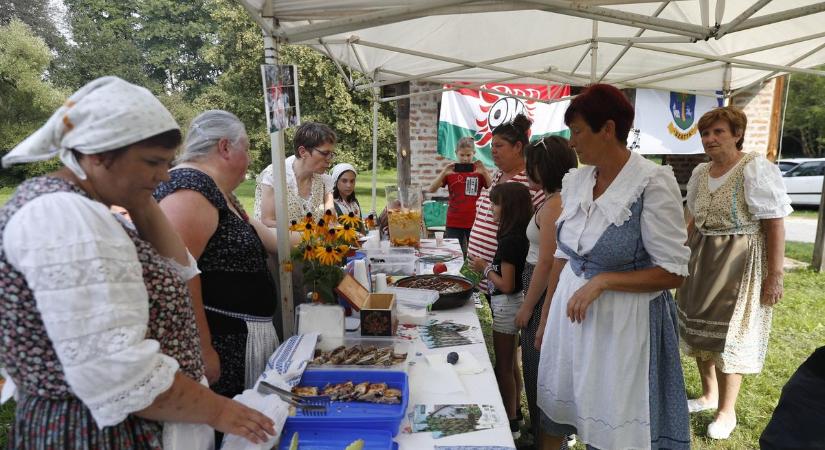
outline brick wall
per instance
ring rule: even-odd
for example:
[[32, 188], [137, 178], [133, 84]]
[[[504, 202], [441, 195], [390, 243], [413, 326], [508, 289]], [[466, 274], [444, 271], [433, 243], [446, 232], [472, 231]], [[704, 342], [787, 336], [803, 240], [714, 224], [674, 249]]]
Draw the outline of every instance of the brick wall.
[[[410, 98], [410, 120], [411, 184], [418, 184], [425, 187], [430, 184], [449, 161], [437, 154], [438, 103], [442, 93], [430, 94], [417, 95]], [[440, 85], [431, 83], [415, 82], [410, 82], [410, 94], [420, 92], [439, 89]]]
[[[429, 185], [446, 164], [450, 161], [437, 154], [437, 138], [438, 104], [441, 97], [441, 93], [412, 96], [410, 100], [410, 125], [411, 179], [413, 184]], [[771, 117], [773, 104], [775, 100], [776, 78], [768, 82], [750, 89], [734, 97], [731, 103], [743, 109], [749, 120], [745, 137], [744, 152], [757, 152], [765, 156], [775, 145], [775, 140], [770, 140], [770, 130], [777, 127], [776, 118]], [[672, 166], [680, 184], [685, 184], [689, 178], [694, 167], [707, 159], [703, 153], [699, 155], [671, 156], [666, 157], [663, 162]], [[410, 82], [410, 93], [440, 89], [440, 85], [430, 83]]]

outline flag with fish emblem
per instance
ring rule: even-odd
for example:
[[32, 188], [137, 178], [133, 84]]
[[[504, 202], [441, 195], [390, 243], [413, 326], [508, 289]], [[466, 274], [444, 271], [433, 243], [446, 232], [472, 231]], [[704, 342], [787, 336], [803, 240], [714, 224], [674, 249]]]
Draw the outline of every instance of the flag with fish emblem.
[[476, 149], [476, 158], [488, 166], [493, 166], [491, 154], [492, 130], [499, 125], [512, 121], [519, 113], [524, 113], [533, 123], [530, 130], [530, 140], [535, 141], [548, 135], [559, 135], [569, 138], [569, 130], [564, 123], [564, 113], [569, 105], [569, 99], [546, 104], [546, 100], [557, 100], [570, 95], [570, 85], [547, 85], [487, 84], [478, 89], [463, 88], [443, 93], [439, 117], [437, 149], [439, 154], [453, 160], [457, 159], [455, 152], [458, 140], [467, 136], [474, 138]]

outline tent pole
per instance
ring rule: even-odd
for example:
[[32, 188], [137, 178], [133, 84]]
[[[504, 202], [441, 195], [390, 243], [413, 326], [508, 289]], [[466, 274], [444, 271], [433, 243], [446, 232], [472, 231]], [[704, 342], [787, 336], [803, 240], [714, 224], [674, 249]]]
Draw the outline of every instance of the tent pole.
[[[633, 45], [633, 43], [627, 43], [620, 53], [615, 57], [602, 74], [597, 81], [602, 82], [607, 75], [613, 68], [629, 50]], [[671, 0], [664, 0], [654, 12], [651, 16], [654, 17], [658, 17], [661, 13], [669, 4]], [[643, 28], [638, 30], [634, 37], [640, 37], [647, 30]], [[707, 24], [703, 22], [703, 26], [707, 26]], [[706, 2], [709, 0], [704, 0], [702, 1]]]
[[700, 8], [701, 24], [704, 27], [709, 27], [709, 0], [700, 0], [699, 3]]
[[[355, 86], [355, 90], [362, 90], [369, 89], [373, 87], [381, 87], [387, 85], [416, 80], [455, 72], [470, 68], [473, 66], [461, 65], [456, 67], [424, 73], [390, 81], [384, 81], [372, 83], [359, 84]], [[565, 49], [589, 43], [589, 38], [568, 43], [521, 53], [504, 57], [483, 61], [479, 64], [495, 64], [551, 52]]]
[[371, 211], [373, 214], [377, 214], [376, 207], [377, 190], [378, 150], [378, 129], [379, 121], [378, 114], [380, 90], [378, 87], [373, 90], [372, 103], [372, 116], [373, 120], [372, 127], [372, 181], [371, 192], [372, 196]]
[[[787, 66], [792, 66], [797, 63], [814, 54], [825, 48], [825, 43], [824, 43], [796, 58], [790, 62], [785, 65]], [[777, 71], [773, 71], [753, 83], [738, 89], [734, 93], [734, 95], [740, 91], [748, 88], [753, 85], [763, 82], [775, 76], [781, 72]]]
[[[294, 325], [294, 302], [292, 284], [292, 274], [283, 268], [291, 266], [290, 249], [287, 209], [287, 194], [285, 162], [285, 150], [283, 130], [270, 134], [272, 167], [273, 167], [273, 180], [275, 211], [279, 212], [276, 216], [279, 269], [279, 289], [284, 339], [295, 334]], [[264, 55], [266, 64], [278, 64], [278, 42], [268, 33], [264, 32]]]
[[729, 30], [728, 33], [750, 29], [759, 27], [808, 15], [819, 13], [825, 11], [825, 2], [819, 2], [814, 4], [770, 14], [763, 15], [755, 18], [751, 18], [746, 20], [737, 26]]
[[[722, 62], [747, 66], [753, 69], [774, 70], [782, 72], [803, 73], [822, 76], [825, 76], [825, 71], [811, 69], [795, 68], [774, 64], [770, 64], [738, 59], [728, 56], [721, 56], [709, 55], [696, 52], [681, 50], [673, 48], [667, 48], [648, 45], [637, 44], [636, 48], [652, 51], [696, 58], [701, 60]], [[612, 84], [625, 80], [611, 80]], [[640, 78], [638, 75], [632, 78]], [[657, 73], [662, 73], [662, 71], [657, 71]]]
[[715, 36], [716, 39], [719, 39], [737, 27], [742, 23], [769, 3], [772, 1], [770, 0], [758, 0], [755, 4], [748, 8], [730, 22], [719, 27], [719, 28]]
[[[354, 40], [354, 43], [368, 47], [376, 48], [399, 53], [442, 61], [449, 62], [456, 64], [467, 65], [474, 68], [479, 68], [497, 72], [507, 73], [515, 75], [519, 75], [526, 78], [534, 78], [548, 81], [561, 82], [563, 83], [568, 81], [558, 79], [553, 77], [525, 71], [511, 69], [485, 64], [475, 63], [460, 59], [421, 52], [367, 41], [359, 40]], [[587, 79], [582, 77], [572, 77], [575, 78], [581, 78], [585, 83]]]
[[593, 20], [592, 25], [592, 41], [590, 47], [591, 53], [590, 76], [590, 83], [595, 84], [597, 75], [598, 49], [598, 21]]
[[726, 106], [730, 105], [732, 101], [732, 94], [730, 86], [731, 86], [732, 70], [730, 62], [725, 65], [723, 76], [723, 87], [722, 91], [725, 101]]
[[[743, 50], [725, 55], [725, 57], [736, 57], [759, 52], [783, 46], [820, 38], [825, 36], [825, 32], [821, 32], [815, 34], [766, 45]], [[647, 72], [631, 76], [613, 80], [609, 80], [610, 83], [623, 83], [629, 81], [641, 79], [656, 75], [659, 75], [687, 68], [693, 68], [712, 63], [711, 60], [706, 62], [691, 62]]]

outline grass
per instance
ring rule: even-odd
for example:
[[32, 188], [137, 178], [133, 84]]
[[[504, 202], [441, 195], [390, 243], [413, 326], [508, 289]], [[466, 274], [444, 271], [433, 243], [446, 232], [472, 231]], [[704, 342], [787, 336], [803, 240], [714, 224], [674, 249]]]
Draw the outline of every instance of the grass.
[[818, 219], [818, 207], [810, 206], [794, 206], [794, 210], [791, 214], [791, 217], [800, 218], [814, 219], [814, 220]]
[[[785, 279], [785, 294], [783, 300], [775, 307], [770, 342], [764, 368], [760, 374], [745, 376], [737, 404], [737, 416], [738, 424], [730, 439], [723, 441], [710, 440], [706, 435], [707, 426], [713, 419], [713, 412], [709, 411], [691, 415], [691, 448], [705, 450], [727, 449], [734, 450], [759, 448], [758, 439], [767, 424], [776, 405], [783, 386], [797, 368], [814, 350], [825, 342], [825, 275], [806, 269], [787, 273]], [[682, 362], [688, 398], [701, 396], [701, 384], [694, 359], [682, 358]], [[786, 247], [786, 257], [810, 263], [814, 244], [797, 242], [787, 242]], [[489, 352], [493, 360], [491, 328], [492, 322], [489, 307], [485, 304], [484, 308], [477, 310]], [[523, 436], [516, 442], [519, 447], [529, 442]], [[527, 413], [526, 397], [521, 397], [522, 410]], [[586, 447], [579, 441], [574, 448], [582, 450]], [[522, 427], [522, 436], [528, 427]]]
[[[806, 359], [815, 348], [825, 343], [825, 275], [808, 270], [801, 270], [785, 274], [785, 297], [775, 309], [768, 354], [762, 374], [745, 376], [738, 403], [737, 410], [739, 424], [728, 441], [712, 441], [706, 437], [706, 429], [713, 417], [710, 411], [691, 416], [692, 447], [696, 449], [747, 449], [758, 448], [758, 438], [767, 423], [776, 404], [782, 388], [796, 368]], [[695, 361], [683, 358], [682, 362], [684, 371], [688, 397], [700, 396], [701, 387]], [[786, 256], [810, 263], [814, 244], [795, 242], [786, 242]], [[14, 416], [14, 402], [8, 402], [0, 408], [0, 447], [4, 447], [8, 430]], [[477, 310], [489, 352], [492, 356], [491, 316], [489, 308], [485, 303], [484, 308]], [[395, 171], [383, 171], [378, 174], [378, 210], [384, 207], [384, 185], [395, 183]], [[254, 198], [254, 181], [246, 181], [236, 191], [245, 207], [251, 211]], [[369, 209], [370, 197], [369, 176], [362, 176], [357, 189], [357, 193], [365, 209]], [[0, 187], [0, 204], [6, 201], [13, 189]], [[527, 413], [526, 400], [523, 396], [521, 402], [523, 411]], [[583, 444], [577, 443], [576, 449], [584, 449]]]
[[[376, 209], [379, 213], [386, 206], [385, 192], [385, 186], [397, 183], [396, 173], [396, 169], [384, 169], [377, 172], [376, 193]], [[363, 172], [357, 180], [356, 187], [356, 196], [361, 204], [365, 215], [371, 208], [371, 174], [367, 172]], [[235, 192], [246, 210], [251, 213], [254, 208], [255, 182], [254, 179], [242, 182]], [[15, 188], [11, 187], [0, 187], [0, 206], [6, 203], [12, 194]]]

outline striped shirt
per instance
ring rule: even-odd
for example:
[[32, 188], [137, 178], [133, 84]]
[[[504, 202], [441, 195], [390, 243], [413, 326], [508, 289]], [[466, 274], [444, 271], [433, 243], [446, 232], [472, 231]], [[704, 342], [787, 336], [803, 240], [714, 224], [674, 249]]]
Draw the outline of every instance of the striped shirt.
[[[498, 225], [493, 218], [492, 205], [489, 198], [490, 189], [499, 183], [504, 172], [498, 171], [494, 176], [490, 187], [482, 190], [477, 202], [475, 220], [470, 235], [468, 247], [468, 255], [477, 256], [485, 260], [488, 264], [492, 262], [498, 246], [497, 237]], [[542, 189], [531, 190], [534, 208], [538, 207], [544, 200], [544, 193]], [[529, 187], [528, 179], [524, 170], [506, 182], [519, 182]], [[486, 280], [482, 279], [479, 286], [486, 291]]]

